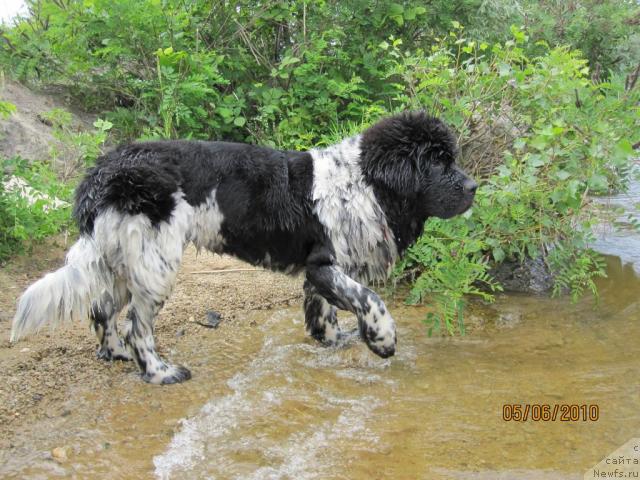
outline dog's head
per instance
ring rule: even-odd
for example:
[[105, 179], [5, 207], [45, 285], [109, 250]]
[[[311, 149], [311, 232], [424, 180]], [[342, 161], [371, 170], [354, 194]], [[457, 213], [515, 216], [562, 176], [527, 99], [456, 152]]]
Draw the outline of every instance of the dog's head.
[[378, 191], [382, 190], [399, 198], [409, 201], [416, 210], [426, 217], [431, 216], [448, 218], [466, 211], [472, 204], [478, 184], [455, 164], [458, 153], [456, 140], [451, 130], [440, 120], [421, 111], [403, 113], [384, 119], [363, 132], [361, 140], [361, 166], [365, 177]]

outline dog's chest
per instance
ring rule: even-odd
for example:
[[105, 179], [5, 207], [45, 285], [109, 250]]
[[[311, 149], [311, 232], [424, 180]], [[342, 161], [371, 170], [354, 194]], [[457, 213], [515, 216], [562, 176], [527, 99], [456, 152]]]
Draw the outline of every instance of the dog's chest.
[[365, 183], [358, 161], [360, 153], [359, 144], [359, 137], [355, 136], [324, 150], [314, 150], [310, 152], [314, 160], [314, 178], [312, 196], [314, 203], [315, 212], [333, 245], [337, 262], [347, 274], [366, 282], [386, 279], [397, 257], [397, 251], [393, 236], [383, 211], [377, 201], [372, 188]]

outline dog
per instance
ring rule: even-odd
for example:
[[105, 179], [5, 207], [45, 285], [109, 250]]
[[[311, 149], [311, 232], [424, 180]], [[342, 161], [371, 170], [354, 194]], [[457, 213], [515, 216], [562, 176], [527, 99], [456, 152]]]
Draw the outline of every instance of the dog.
[[[11, 342], [47, 323], [90, 319], [99, 342], [97, 357], [106, 360], [134, 360], [144, 381], [154, 384], [173, 384], [192, 378], [188, 368], [167, 363], [155, 352], [154, 319], [172, 292], [185, 246], [191, 242], [199, 249], [233, 255], [249, 263], [289, 274], [304, 272], [304, 314], [307, 333], [324, 344], [336, 344], [342, 335], [337, 319], [337, 308], [357, 315], [359, 335], [371, 351], [384, 358], [394, 355], [396, 347], [395, 322], [380, 297], [365, 285], [386, 279], [399, 256], [421, 235], [427, 217], [451, 218], [471, 207], [478, 184], [454, 163], [459, 152], [454, 134], [442, 121], [422, 111], [403, 112], [379, 121], [362, 133], [327, 148], [304, 151], [283, 151], [248, 144], [199, 141], [148, 141], [121, 146], [99, 158], [77, 188], [73, 213], [81, 234], [68, 253], [65, 266], [32, 284], [20, 298], [11, 331]], [[117, 330], [118, 314], [128, 305], [123, 334]]]

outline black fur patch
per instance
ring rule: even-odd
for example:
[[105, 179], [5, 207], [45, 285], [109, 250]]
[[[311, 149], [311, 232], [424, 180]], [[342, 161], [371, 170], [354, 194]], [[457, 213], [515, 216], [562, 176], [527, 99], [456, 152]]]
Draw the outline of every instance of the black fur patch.
[[153, 225], [169, 220], [175, 205], [173, 195], [178, 189], [181, 182], [181, 178], [177, 163], [166, 151], [144, 148], [144, 144], [122, 147], [100, 158], [95, 167], [91, 168], [77, 190], [74, 215], [82, 233], [92, 233], [95, 219], [101, 212], [111, 207], [120, 212], [132, 215], [145, 214]]

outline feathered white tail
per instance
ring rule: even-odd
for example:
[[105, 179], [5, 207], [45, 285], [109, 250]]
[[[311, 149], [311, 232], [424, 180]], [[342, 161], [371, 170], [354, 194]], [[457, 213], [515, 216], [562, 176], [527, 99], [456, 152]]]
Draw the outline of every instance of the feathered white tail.
[[13, 322], [11, 337], [11, 343], [30, 333], [38, 331], [44, 324], [49, 323], [53, 326], [69, 321], [87, 319], [93, 302], [99, 300], [105, 292], [113, 293], [113, 273], [106, 263], [93, 238], [83, 236], [75, 243], [67, 254], [66, 265], [58, 270], [48, 274], [29, 287], [20, 299]]

